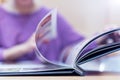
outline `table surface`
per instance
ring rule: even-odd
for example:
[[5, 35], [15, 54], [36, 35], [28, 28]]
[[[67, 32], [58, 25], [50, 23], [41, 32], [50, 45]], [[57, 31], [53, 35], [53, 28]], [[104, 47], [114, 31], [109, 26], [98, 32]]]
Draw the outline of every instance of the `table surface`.
[[47, 77], [39, 76], [33, 76], [27, 77], [29, 76], [25, 76], [21, 77], [23, 76], [17, 77], [0, 77], [0, 80], [9, 80], [7, 79], [12, 80], [56, 80], [54, 79], [59, 80], [120, 80], [120, 76], [116, 76], [112, 75], [114, 76], [104, 75], [106, 76], [86, 76], [82, 77], [78, 76], [58, 76], [52, 77], [48, 76], [50, 77], [46, 76]]
[[80, 76], [2, 76], [1, 75], [0, 80], [120, 80], [120, 74], [103, 74], [99, 75], [94, 75]]

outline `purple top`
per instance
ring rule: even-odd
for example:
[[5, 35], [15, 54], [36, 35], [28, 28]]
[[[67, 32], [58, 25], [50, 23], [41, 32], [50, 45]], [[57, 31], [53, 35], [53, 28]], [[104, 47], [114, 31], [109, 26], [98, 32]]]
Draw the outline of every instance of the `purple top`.
[[[30, 37], [36, 29], [37, 26], [39, 22], [50, 10], [44, 7], [41, 8], [41, 9], [36, 12], [33, 13], [28, 15], [24, 15], [18, 14], [10, 13], [1, 8], [0, 9], [0, 60], [2, 61], [4, 60], [2, 56], [3, 54], [3, 50], [4, 50], [8, 48], [24, 42], [29, 38], [30, 38]], [[54, 44], [54, 46], [52, 45], [43, 45], [43, 49], [45, 46], [47, 49], [48, 50], [44, 53], [47, 54], [46, 57], [52, 60], [56, 60], [59, 58], [56, 56], [60, 55], [61, 51], [67, 46], [71, 44], [76, 43], [84, 39], [84, 37], [79, 34], [78, 34], [72, 29], [70, 24], [63, 19], [64, 18], [59, 15], [58, 16], [57, 26], [58, 32], [58, 36], [56, 40], [51, 42], [50, 44]], [[33, 53], [24, 55], [15, 61], [29, 60], [32, 60], [36, 59], [36, 56], [34, 52]]]

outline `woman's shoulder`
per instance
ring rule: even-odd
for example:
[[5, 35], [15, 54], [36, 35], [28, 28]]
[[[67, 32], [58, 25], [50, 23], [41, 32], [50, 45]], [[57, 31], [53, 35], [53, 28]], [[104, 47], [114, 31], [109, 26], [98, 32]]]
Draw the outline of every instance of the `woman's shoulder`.
[[44, 6], [43, 6], [36, 8], [34, 12], [35, 13], [39, 14], [40, 15], [46, 15], [51, 9], [48, 8]]
[[5, 10], [0, 6], [0, 20], [4, 18], [7, 14]]
[[1, 5], [0, 7], [0, 17], [2, 13], [3, 15], [5, 12], [5, 11]]
[[10, 8], [7, 7], [9, 6], [4, 5], [0, 5], [0, 17], [4, 17], [8, 15], [10, 15]]

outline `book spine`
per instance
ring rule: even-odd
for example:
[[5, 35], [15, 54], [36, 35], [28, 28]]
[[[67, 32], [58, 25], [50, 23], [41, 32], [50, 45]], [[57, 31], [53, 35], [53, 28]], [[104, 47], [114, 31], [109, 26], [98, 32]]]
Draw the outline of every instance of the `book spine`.
[[81, 76], [85, 76], [85, 71], [81, 68], [79, 66], [75, 66], [75, 72], [79, 75]]

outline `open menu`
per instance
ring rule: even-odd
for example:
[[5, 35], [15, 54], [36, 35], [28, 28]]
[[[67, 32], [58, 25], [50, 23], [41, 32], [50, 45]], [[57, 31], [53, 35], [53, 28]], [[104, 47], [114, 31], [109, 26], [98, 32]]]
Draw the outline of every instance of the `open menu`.
[[[117, 39], [115, 39], [113, 34], [115, 33], [119, 33], [120, 32], [120, 28], [116, 29], [101, 33], [101, 34], [94, 36], [81, 42], [76, 45], [75, 44], [72, 48], [68, 49], [70, 51], [65, 51], [64, 53], [60, 53], [63, 55], [67, 53], [65, 52], [69, 52], [66, 54], [68, 54], [65, 61], [64, 62], [60, 61], [58, 61], [52, 60], [46, 57], [46, 55], [44, 55], [44, 52], [48, 50], [43, 48], [42, 49], [42, 45], [50, 43], [52, 41], [57, 38], [57, 10], [55, 9], [53, 9], [40, 21], [37, 27], [36, 32], [35, 38], [36, 48], [35, 52], [37, 56], [37, 57], [40, 61], [40, 63], [38, 64], [31, 63], [27, 65], [24, 64], [26, 64], [25, 62], [21, 64], [14, 65], [2, 64], [0, 67], [0, 75], [63, 75], [72, 74], [85, 75], [85, 70], [79, 65], [82, 65], [86, 63], [91, 61], [96, 60], [101, 57], [108, 55], [120, 50], [120, 36], [117, 37]], [[103, 43], [104, 42], [103, 44], [99, 44], [97, 43], [104, 39]], [[94, 44], [96, 46], [91, 46]], [[60, 59], [64, 59], [64, 56], [63, 58]], [[52, 45], [54, 45], [53, 43]], [[60, 55], [59, 57], [61, 57]], [[88, 65], [87, 67], [89, 67]]]

